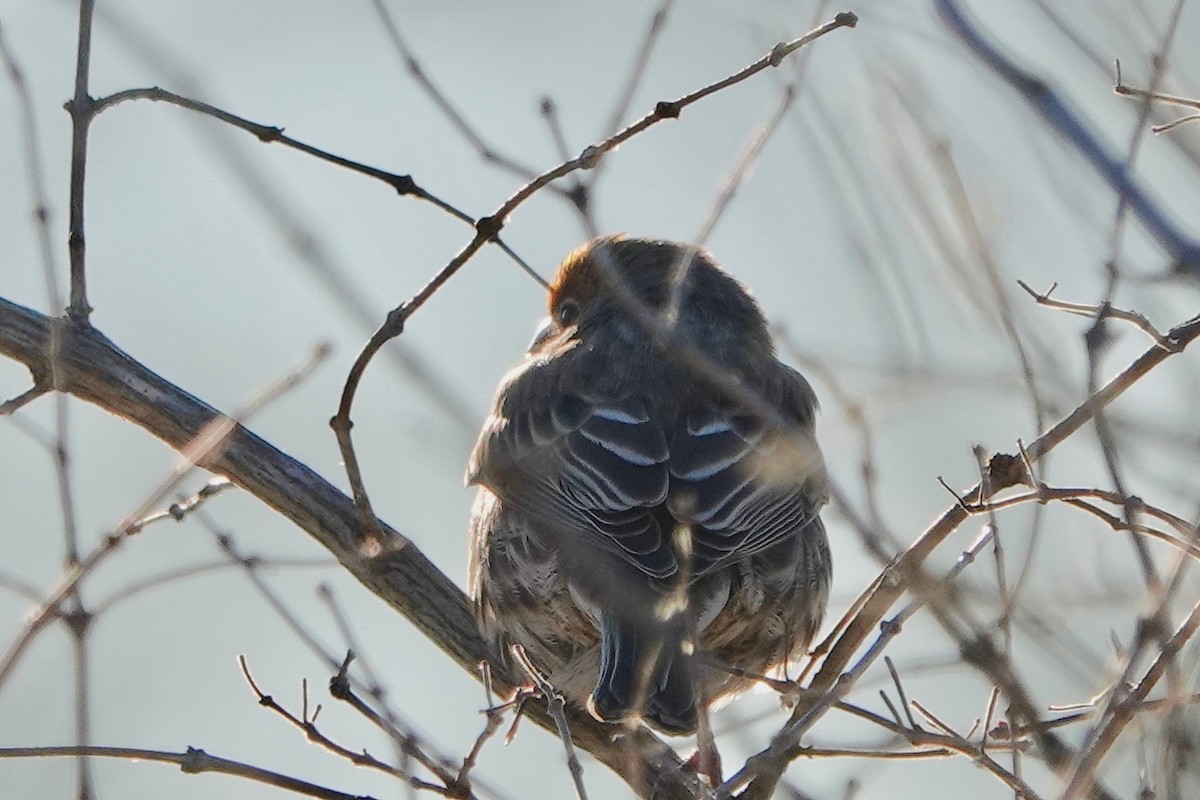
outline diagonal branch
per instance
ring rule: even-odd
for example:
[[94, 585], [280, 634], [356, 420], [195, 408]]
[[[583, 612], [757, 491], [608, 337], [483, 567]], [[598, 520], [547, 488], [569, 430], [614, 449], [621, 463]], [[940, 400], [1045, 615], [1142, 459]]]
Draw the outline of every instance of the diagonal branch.
[[935, 0], [935, 8], [953, 32], [989, 67], [1018, 92], [1049, 126], [1062, 136], [1127, 203], [1148, 231], [1174, 260], [1176, 271], [1193, 276], [1200, 276], [1200, 242], [1181, 227], [1134, 176], [1126, 163], [1114, 156], [1109, 147], [1100, 141], [1058, 92], [1038, 77], [1024, 69], [999, 50], [964, 12], [958, 0]]
[[[344, 157], [286, 135], [282, 127], [258, 123], [231, 113], [213, 105], [153, 86], [123, 90], [94, 100], [90, 112], [93, 116], [121, 103], [138, 100], [147, 100], [165, 103], [211, 117], [248, 133], [267, 144], [276, 143], [334, 165], [382, 182], [396, 191], [399, 196], [411, 196], [429, 203], [458, 220], [474, 225], [477, 221], [468, 214], [420, 186], [409, 174], [395, 173]], [[523, 259], [498, 237], [492, 241], [534, 279], [544, 283], [541, 279]]]
[[387, 342], [403, 333], [407, 321], [489, 241], [494, 239], [506, 225], [511, 214], [528, 199], [557, 180], [581, 170], [592, 170], [610, 152], [643, 131], [665, 120], [679, 118], [683, 110], [706, 97], [742, 82], [763, 70], [779, 66], [788, 56], [820, 38], [842, 28], [855, 28], [859, 17], [849, 11], [838, 13], [834, 18], [795, 39], [778, 43], [763, 57], [733, 74], [672, 101], [661, 101], [642, 118], [598, 143], [587, 147], [575, 158], [568, 160], [528, 181], [512, 195], [493, 214], [477, 219], [475, 236], [412, 297], [390, 311], [384, 321], [363, 347], [348, 373], [336, 415], [329, 421], [338, 443], [356, 505], [365, 525], [374, 529], [376, 518], [370, 504], [353, 444], [351, 412], [358, 386], [371, 360]]
[[[925, 559], [970, 516], [965, 503], [960, 501], [943, 513], [906, 551], [895, 558], [855, 604], [856, 611], [832, 646], [811, 683], [812, 698], [798, 702], [788, 724], [766, 754], [774, 757], [792, 750], [821, 705], [831, 705], [849, 690], [854, 677], [846, 671], [854, 655], [877, 629], [889, 610], [905, 591], [914, 591], [930, 585], [924, 567]], [[1097, 411], [1107, 406], [1162, 362], [1200, 337], [1200, 314], [1172, 329], [1166, 335], [1166, 346], [1155, 344], [1110, 381], [1026, 448], [1022, 458], [997, 453], [987, 465], [987, 487], [981, 481], [962, 495], [970, 503], [983, 503], [996, 493], [1026, 480], [1025, 463], [1036, 462], [1093, 419]], [[1052, 766], [1061, 769], [1069, 767], [1066, 749], [1041, 727], [1044, 750]], [[842, 498], [838, 503], [847, 514], [854, 507]]]
[[[418, 630], [475, 678], [479, 675], [478, 663], [487, 659], [498, 665], [480, 636], [464, 593], [403, 535], [380, 521], [381, 538], [366, 537], [352, 501], [324, 478], [240, 425], [235, 425], [224, 450], [201, 460], [199, 465], [232, 481], [289, 519], [332, 553], [346, 569], [366, 587], [410, 620]], [[133, 423], [179, 450], [222, 413], [145, 367], [88, 324], [57, 325], [61, 331], [61, 391], [94, 404]], [[698, 796], [701, 788], [670, 747], [645, 730], [628, 734], [618, 742], [613, 742], [614, 730], [573, 709], [567, 709], [575, 742], [633, 784], [634, 790], [643, 797], [686, 798]], [[48, 369], [46, 351], [55, 320], [0, 297], [0, 354], [21, 363], [37, 375]], [[493, 677], [502, 692], [512, 688], [520, 679], [493, 668]], [[531, 707], [525, 711], [540, 725], [554, 731], [554, 723], [543, 710]], [[641, 762], [630, 767], [631, 753]]]

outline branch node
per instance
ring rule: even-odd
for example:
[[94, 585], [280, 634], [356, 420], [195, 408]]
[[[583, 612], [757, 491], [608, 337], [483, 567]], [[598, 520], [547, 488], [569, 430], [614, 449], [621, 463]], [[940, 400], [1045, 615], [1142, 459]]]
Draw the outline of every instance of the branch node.
[[197, 774], [205, 771], [208, 762], [210, 758], [206, 752], [201, 749], [188, 746], [185, 755], [180, 761], [180, 767], [182, 772], [190, 774]]
[[654, 113], [657, 117], [664, 119], [678, 119], [681, 113], [681, 107], [679, 103], [674, 101], [661, 101], [655, 104]]
[[285, 128], [277, 126], [259, 125], [252, 132], [254, 136], [264, 143], [272, 143], [280, 141], [284, 134]]
[[1025, 463], [1021, 456], [1004, 453], [994, 453], [987, 463], [987, 473], [989, 485], [992, 494], [1004, 489], [1023, 483], [1026, 474]]
[[480, 217], [475, 224], [476, 231], [488, 240], [493, 239], [503, 228], [505, 223], [503, 219], [496, 215]]
[[329, 686], [329, 690], [332, 696], [341, 700], [347, 700], [352, 697], [352, 693], [348, 676], [348, 669], [355, 657], [354, 650], [349, 650], [337, 673], [330, 679]]
[[413, 178], [408, 174], [402, 175], [394, 175], [388, 181], [400, 196], [419, 194], [421, 191]]
[[598, 165], [604, 154], [605, 150], [598, 146], [594, 145], [589, 145], [579, 154], [578, 160], [580, 169], [585, 170], [590, 170], [594, 168]]

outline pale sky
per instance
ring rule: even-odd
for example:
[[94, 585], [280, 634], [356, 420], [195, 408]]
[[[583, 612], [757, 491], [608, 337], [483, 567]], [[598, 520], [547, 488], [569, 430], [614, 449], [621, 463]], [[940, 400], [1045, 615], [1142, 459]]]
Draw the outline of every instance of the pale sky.
[[[798, 98], [706, 243], [718, 260], [749, 286], [786, 337], [783, 359], [817, 356], [866, 412], [872, 427], [880, 506], [896, 540], [907, 544], [953, 500], [936, 478], [964, 488], [978, 478], [971, 445], [1011, 452], [1038, 434], [1017, 361], [991, 311], [995, 304], [932, 143], [948, 146], [986, 249], [1029, 347], [1054, 420], [1085, 398], [1084, 320], [1034, 306], [1015, 280], [1088, 304], [1102, 300], [1116, 196], [945, 30], [927, 2], [865, 0], [821, 11], [855, 10], [859, 28], [834, 32], [805, 50]], [[340, 486], [347, 485], [328, 423], [350, 363], [386, 311], [417, 291], [472, 235], [469, 226], [369, 179], [168, 105], [134, 101], [107, 110], [92, 125], [87, 190], [88, 277], [94, 324], [135, 358], [205, 401], [230, 412], [328, 341], [334, 350], [314, 376], [255, 416], [249, 427]], [[369, 1], [167, 2], [100, 2], [93, 48], [92, 95], [154, 85], [194, 97], [347, 158], [401, 174], [475, 217], [493, 212], [524, 181], [483, 161], [406, 71]], [[235, 570], [226, 567], [146, 592], [101, 614], [89, 639], [94, 743], [168, 750], [197, 747], [355, 794], [395, 798], [403, 788], [320, 750], [255, 702], [236, 665], [244, 653], [261, 687], [298, 712], [302, 678], [324, 708], [321, 727], [348, 747], [390, 756], [388, 744], [324, 689], [330, 674]], [[441, 389], [420, 384], [385, 354], [372, 363], [354, 409], [356, 444], [376, 511], [464, 586], [469, 492], [461, 486], [466, 457], [500, 376], [520, 357], [544, 310], [542, 290], [495, 248], [487, 248], [414, 316], [401, 341], [388, 344], [427, 365]], [[538, 106], [546, 95], [556, 102], [571, 156], [602, 137], [655, 5], [631, 0], [601, 4], [542, 2], [389, 4], [423, 68], [494, 150], [540, 172], [562, 160]], [[606, 160], [594, 201], [599, 230], [692, 241], [745, 148], [771, 116], [802, 58], [707, 99], [628, 142]], [[1113, 635], [1128, 642], [1141, 588], [1128, 543], [1079, 514], [1051, 511], [1020, 604], [1047, 616], [1052, 634], [1019, 629], [1016, 648], [1045, 704], [1085, 701], [1102, 687]], [[1143, 86], [1173, 2], [1105, 0], [1054, 3], [1077, 37], [1075, 44], [1028, 0], [999, 3], [969, 3], [1006, 52], [1056, 85], [1118, 154], [1126, 151], [1138, 105], [1112, 94], [1112, 60], [1121, 59], [1129, 84]], [[462, 758], [482, 726], [483, 691], [410, 626], [334, 565], [273, 569], [264, 573], [291, 610], [335, 653], [347, 647], [315, 587], [329, 584], [395, 708], [449, 757]], [[703, 2], [674, 7], [625, 120], [721, 78], [813, 26], [815, 2]], [[57, 0], [0, 0], [0, 25], [32, 91], [61, 285], [65, 287], [67, 194], [76, 7]], [[1126, 454], [1130, 491], [1190, 517], [1196, 506], [1197, 359], [1189, 352], [1135, 389], [1113, 412], [1146, 436]], [[78, 401], [70, 403], [72, 475], [85, 551], [143, 500], [177, 461], [176, 454], [134, 427]], [[62, 575], [61, 515], [50, 455], [19, 426], [0, 419], [0, 570], [48, 593]], [[789, 775], [810, 797], [839, 798], [856, 778], [861, 799], [1005, 797], [1012, 794], [964, 759], [916, 762], [825, 759], [796, 762]], [[72, 743], [74, 695], [69, 636], [54, 627], [41, 635], [0, 692], [0, 746]], [[47, 312], [14, 85], [0, 79], [0, 296]], [[986, 708], [988, 683], [959, 663], [933, 622], [919, 617], [889, 648], [910, 694], [965, 731]], [[124, 585], [179, 567], [222, 560], [210, 532], [196, 520], [151, 526], [84, 583], [85, 602], [98, 606]], [[488, 743], [478, 774], [500, 797], [571, 796], [559, 741], [526, 723], [513, 744]], [[1117, 300], [1166, 329], [1195, 313], [1195, 287], [1134, 280], [1162, 274], [1167, 260], [1134, 223], [1125, 236]], [[213, 498], [206, 511], [243, 551], [272, 559], [316, 559], [326, 554], [301, 531], [236, 489]], [[266, 797], [274, 790], [228, 777], [182, 775], [171, 767], [102, 759], [94, 765], [99, 796]], [[1143, 141], [1138, 169], [1178, 220], [1200, 215], [1198, 124]], [[502, 235], [543, 276], [587, 234], [563, 199], [544, 191], [517, 210]], [[861, 502], [860, 438], [825, 376], [809, 372], [824, 406], [818, 434], [834, 477]], [[715, 716], [718, 733], [757, 716], [761, 721], [721, 740], [728, 768], [764, 746], [786, 715], [766, 692], [741, 698]], [[832, 622], [879, 569], [833, 509], [825, 512], [835, 558]], [[0, 760], [0, 796], [68, 797], [75, 780], [71, 761]], [[1200, 97], [1200, 9], [1185, 5], [1163, 90]], [[1089, 433], [1051, 460], [1048, 474], [1062, 485], [1104, 484], [1108, 477]], [[805, 743], [869, 747], [882, 734], [831, 713]], [[1142, 754], [1135, 745], [1109, 757], [1110, 785], [1132, 797]], [[1028, 509], [1000, 517], [1014, 573], [1028, 548]], [[6, 648], [32, 604], [0, 587], [0, 642]], [[969, 573], [982, 623], [996, 616], [991, 564]], [[629, 791], [602, 766], [584, 758], [592, 798], [626, 797]], [[1123, 329], [1101, 366], [1111, 376], [1147, 345]], [[881, 664], [849, 699], [886, 714], [877, 692], [889, 684]], [[945, 544], [933, 563], [944, 570], [981, 530], [975, 519]], [[0, 360], [0, 400], [28, 388], [26, 371]], [[49, 431], [53, 404], [44, 397], [17, 416]], [[1056, 780], [1030, 760], [1026, 778], [1052, 795]]]

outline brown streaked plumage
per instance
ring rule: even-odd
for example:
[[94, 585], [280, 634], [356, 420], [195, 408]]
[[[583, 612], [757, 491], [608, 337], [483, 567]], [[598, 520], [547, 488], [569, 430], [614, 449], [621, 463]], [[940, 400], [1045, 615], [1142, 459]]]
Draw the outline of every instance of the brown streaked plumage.
[[[601, 720], [622, 721], [639, 717], [666, 734], [687, 734], [696, 729], [698, 706], [748, 685], [720, 665], [761, 673], [802, 656], [823, 618], [829, 590], [831, 556], [818, 512], [825, 499], [825, 467], [814, 437], [815, 396], [803, 376], [777, 361], [765, 321], [751, 296], [704, 252], [670, 242], [609, 237], [590, 242], [565, 259], [551, 286], [550, 315], [523, 361], [504, 377], [468, 467], [468, 481], [480, 487], [472, 519], [471, 586], [482, 628], [500, 647], [519, 642], [570, 701], [586, 706]], [[611, 285], [618, 280], [635, 298], [670, 321], [673, 335], [758, 395], [771, 417], [741, 404], [655, 344]]]

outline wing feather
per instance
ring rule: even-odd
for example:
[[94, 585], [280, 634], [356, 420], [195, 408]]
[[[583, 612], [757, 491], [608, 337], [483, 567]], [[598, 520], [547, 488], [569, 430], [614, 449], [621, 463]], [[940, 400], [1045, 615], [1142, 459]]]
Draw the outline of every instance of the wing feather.
[[687, 571], [696, 577], [762, 550], [804, 530], [814, 520], [825, 497], [824, 466], [812, 432], [816, 400], [806, 380], [785, 366], [775, 364], [764, 384], [764, 400], [781, 415], [769, 423], [701, 391], [684, 398], [655, 398], [614, 390], [572, 372], [575, 352], [562, 357], [531, 357], [509, 376], [472, 456], [468, 481], [481, 483], [557, 537], [579, 537], [621, 557], [654, 578], [664, 579], [679, 572], [681, 555], [671, 543], [672, 530], [682, 523], [691, 533]]
[[655, 578], [666, 578], [678, 570], [658, 509], [667, 498], [669, 486], [667, 433], [648, 399], [632, 395], [613, 396], [590, 388], [570, 370], [572, 358], [553, 359], [528, 358], [524, 368], [515, 372], [498, 394], [497, 407], [477, 444], [467, 480], [487, 485], [504, 500], [559, 536], [577, 536], [615, 553]]

